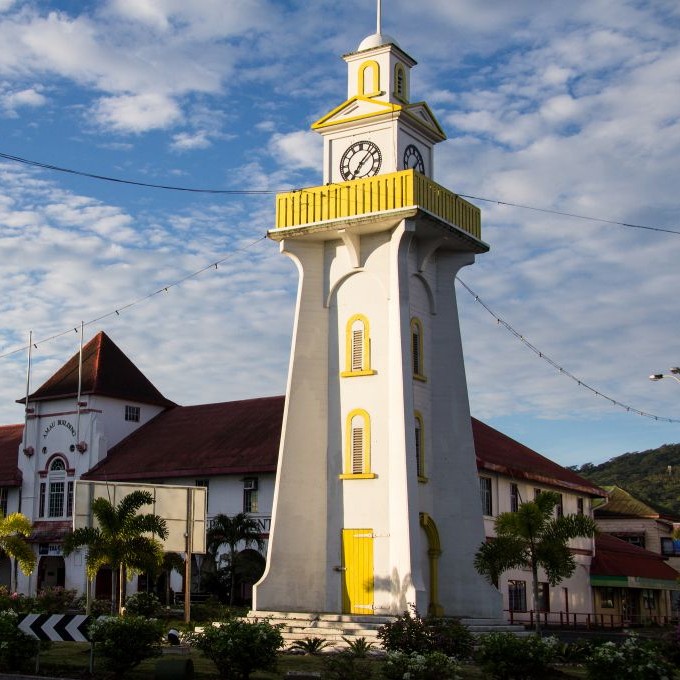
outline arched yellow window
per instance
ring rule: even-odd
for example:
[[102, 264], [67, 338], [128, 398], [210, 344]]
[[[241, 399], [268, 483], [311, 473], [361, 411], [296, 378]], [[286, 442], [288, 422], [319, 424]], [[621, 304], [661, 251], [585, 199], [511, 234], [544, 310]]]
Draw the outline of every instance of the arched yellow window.
[[368, 60], [361, 64], [358, 71], [358, 94], [361, 96], [372, 97], [380, 94], [380, 73], [379, 64], [374, 60]]
[[414, 415], [414, 427], [415, 445], [416, 465], [418, 480], [421, 482], [427, 482], [425, 462], [425, 439], [424, 434], [423, 419], [420, 412], [416, 411]]
[[404, 67], [401, 63], [396, 63], [394, 69], [394, 95], [403, 101], [407, 101], [408, 96], [407, 89], [406, 73]]
[[419, 319], [414, 317], [411, 321], [411, 352], [413, 376], [417, 379], [422, 380], [426, 380], [424, 369], [423, 334], [422, 324]]
[[376, 477], [371, 471], [371, 442], [370, 415], [363, 409], [355, 409], [348, 414], [346, 424], [344, 473], [340, 475], [340, 479], [368, 479]]
[[371, 375], [376, 373], [371, 368], [371, 355], [370, 326], [368, 318], [361, 314], [356, 314], [349, 319], [346, 325], [345, 360], [345, 370], [341, 372], [341, 377], [349, 377]]

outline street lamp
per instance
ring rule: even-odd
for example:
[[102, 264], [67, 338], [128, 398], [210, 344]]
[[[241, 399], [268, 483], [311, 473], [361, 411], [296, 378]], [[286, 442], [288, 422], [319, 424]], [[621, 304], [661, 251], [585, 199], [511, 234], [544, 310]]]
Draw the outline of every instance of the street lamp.
[[670, 370], [670, 374], [654, 374], [649, 376], [649, 379], [653, 381], [658, 381], [664, 378], [671, 378], [675, 380], [680, 383], [680, 367], [671, 367]]

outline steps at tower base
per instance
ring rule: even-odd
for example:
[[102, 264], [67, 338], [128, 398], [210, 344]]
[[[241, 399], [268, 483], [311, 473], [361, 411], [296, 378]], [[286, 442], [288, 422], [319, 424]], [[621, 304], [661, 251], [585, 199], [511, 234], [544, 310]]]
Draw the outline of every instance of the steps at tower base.
[[[269, 611], [251, 611], [245, 618], [250, 621], [267, 620], [273, 625], [279, 625], [287, 648], [297, 640], [304, 640], [308, 638], [322, 638], [330, 643], [326, 650], [347, 648], [349, 642], [363, 638], [368, 642], [372, 642], [374, 651], [379, 651], [381, 647], [378, 637], [378, 629], [386, 623], [394, 621], [396, 617], [388, 616], [347, 615], [331, 613], [279, 612]], [[468, 627], [473, 635], [478, 636], [493, 632], [508, 632], [520, 636], [531, 635], [522, 625], [510, 624], [503, 619], [462, 618], [460, 622]]]

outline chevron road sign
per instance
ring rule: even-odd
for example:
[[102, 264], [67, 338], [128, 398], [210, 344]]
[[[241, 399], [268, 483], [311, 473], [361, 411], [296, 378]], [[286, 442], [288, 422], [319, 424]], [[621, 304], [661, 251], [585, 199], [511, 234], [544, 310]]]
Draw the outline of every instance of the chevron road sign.
[[78, 614], [68, 615], [28, 614], [19, 618], [18, 628], [25, 633], [41, 640], [60, 641], [89, 642], [87, 630], [96, 617]]

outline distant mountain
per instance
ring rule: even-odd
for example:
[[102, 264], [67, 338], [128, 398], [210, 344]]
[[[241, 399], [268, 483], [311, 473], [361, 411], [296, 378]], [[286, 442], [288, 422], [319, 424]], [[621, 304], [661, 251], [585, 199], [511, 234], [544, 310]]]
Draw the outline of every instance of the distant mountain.
[[626, 453], [599, 465], [588, 463], [581, 466], [573, 466], [569, 468], [599, 485], [617, 485], [642, 500], [656, 507], [665, 513], [680, 516], [680, 444], [667, 444], [658, 448], [641, 452]]

